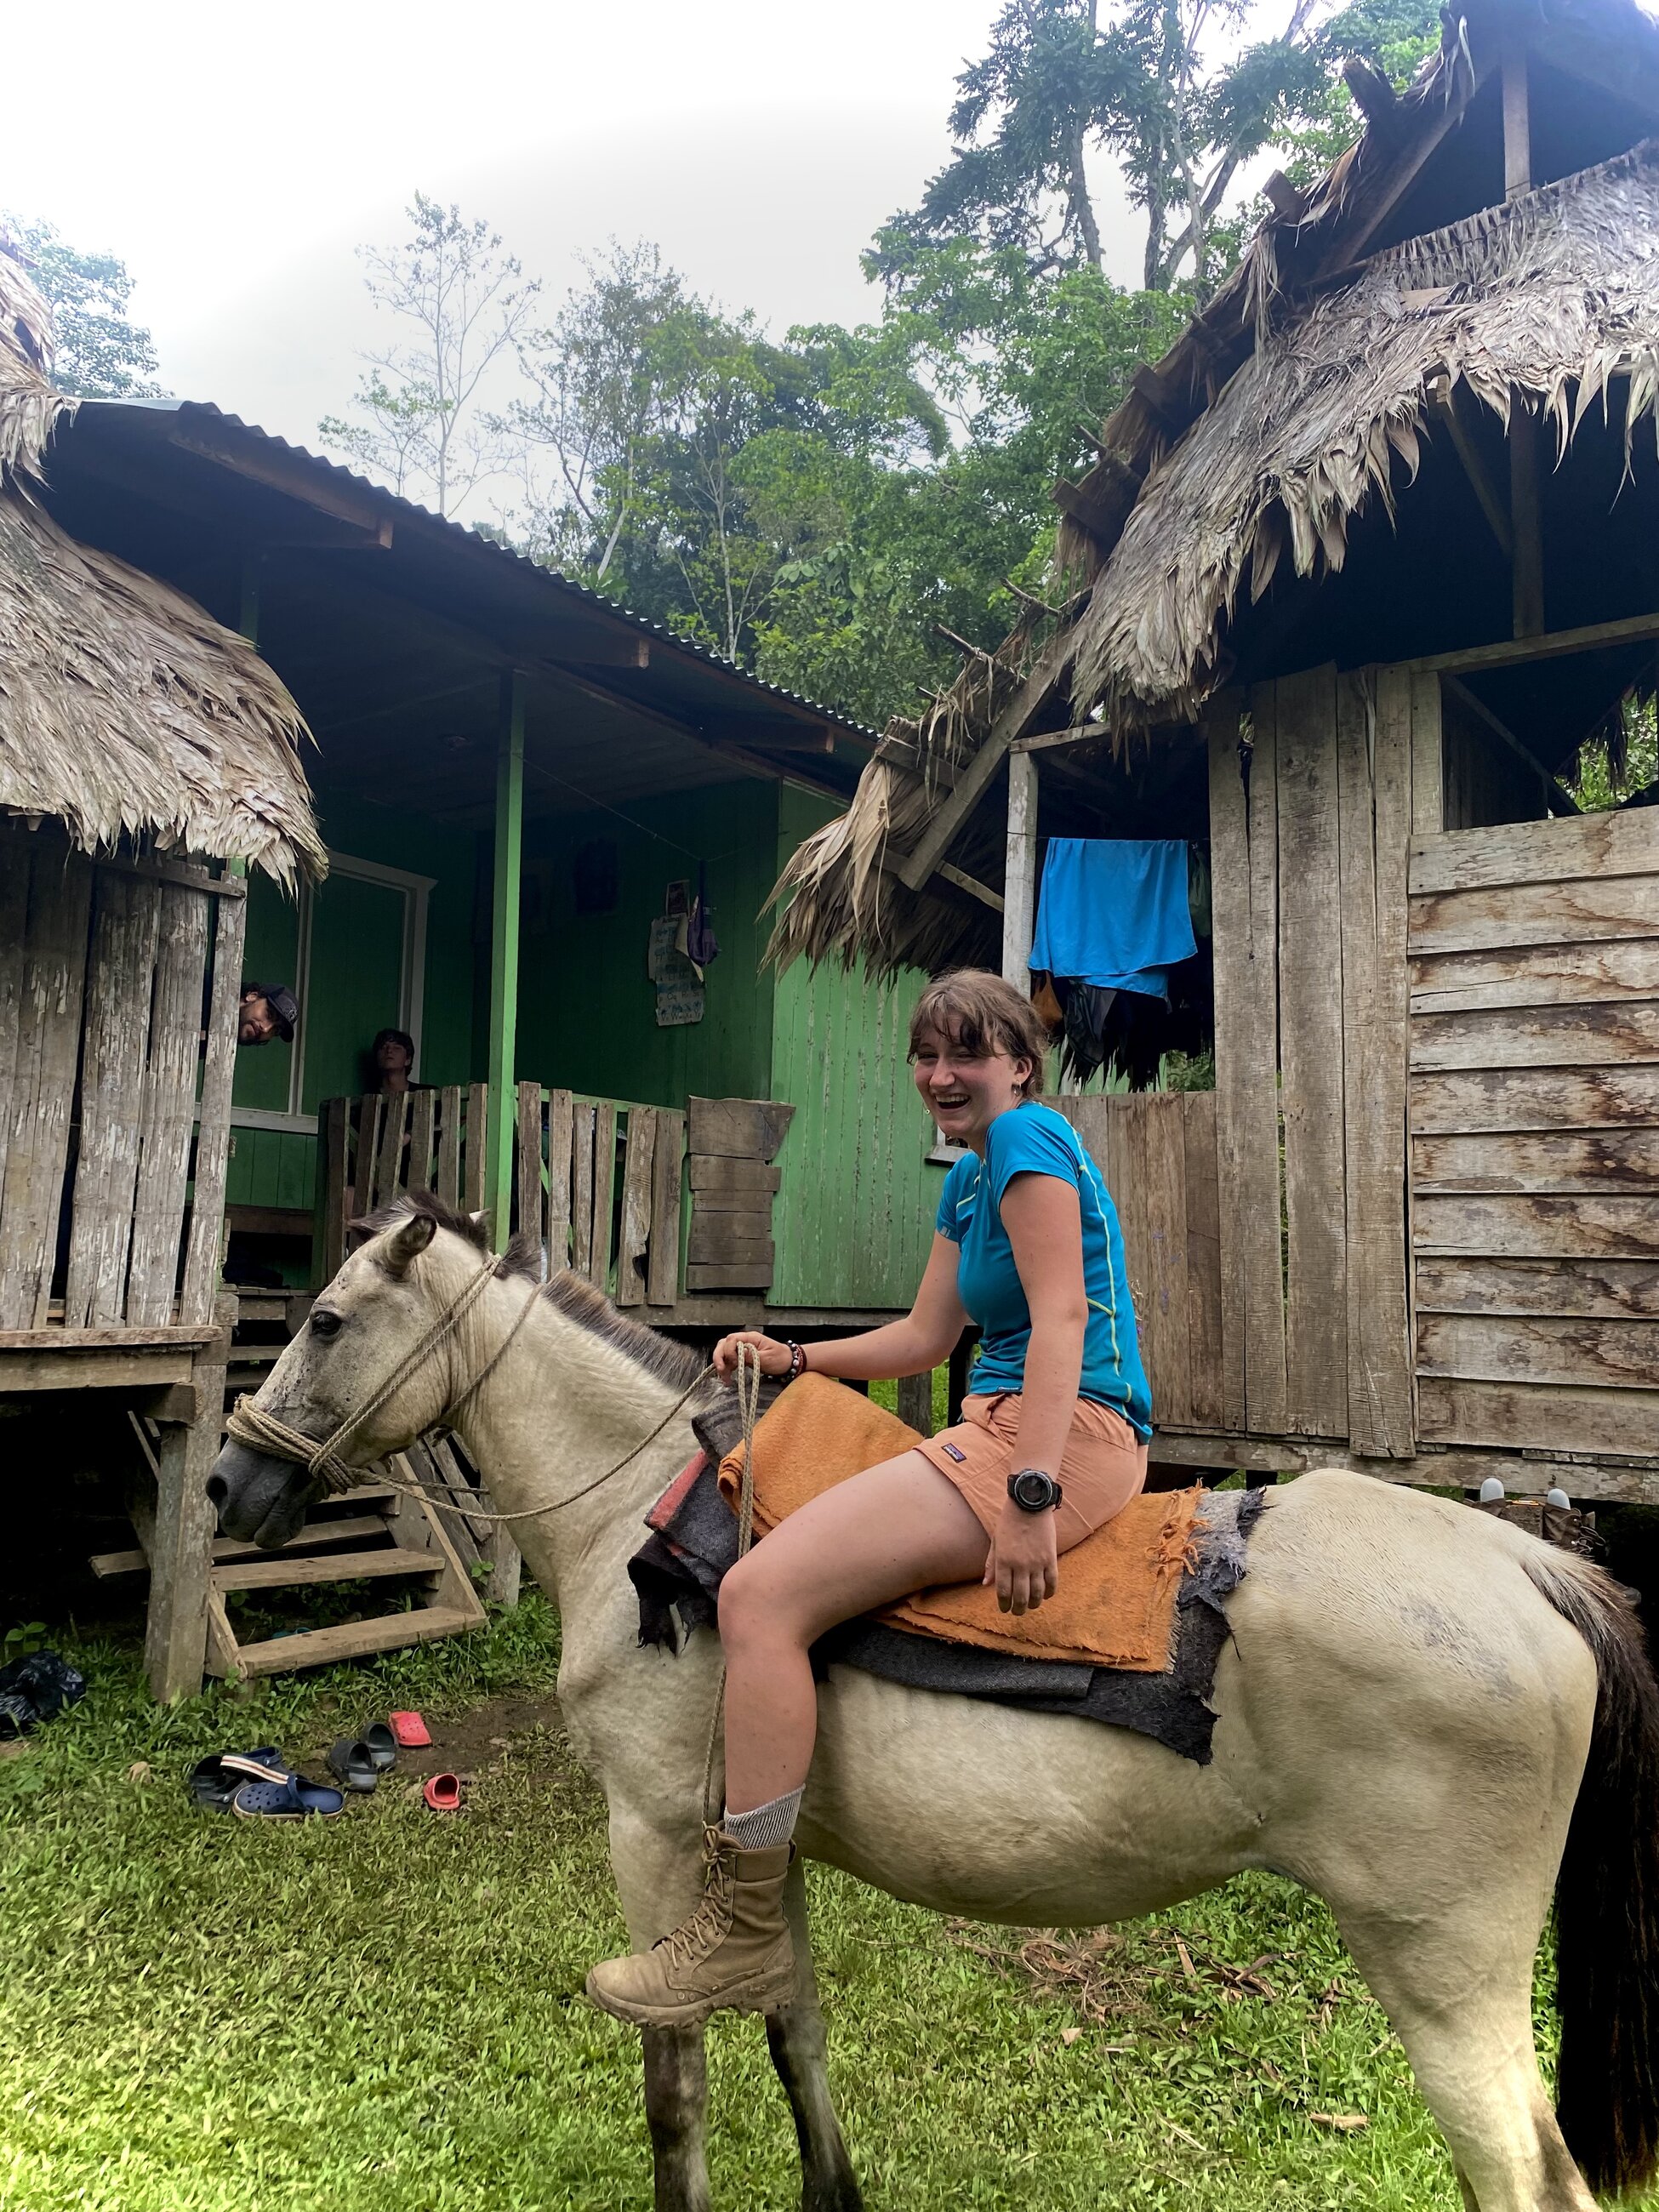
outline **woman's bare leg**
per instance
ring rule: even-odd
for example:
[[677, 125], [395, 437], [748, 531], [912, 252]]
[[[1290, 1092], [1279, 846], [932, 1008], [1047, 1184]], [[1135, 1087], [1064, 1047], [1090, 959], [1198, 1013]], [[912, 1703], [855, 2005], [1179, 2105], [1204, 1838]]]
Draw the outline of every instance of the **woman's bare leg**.
[[787, 1518], [727, 1573], [720, 1593], [720, 1627], [727, 1670], [725, 1723], [726, 1807], [733, 1814], [769, 1803], [802, 1787], [810, 1767], [816, 1733], [816, 1692], [807, 1655], [811, 1644], [831, 1626], [925, 1587], [979, 1580], [990, 1547], [986, 1532], [958, 1491], [918, 1452], [909, 1451], [837, 1485]]

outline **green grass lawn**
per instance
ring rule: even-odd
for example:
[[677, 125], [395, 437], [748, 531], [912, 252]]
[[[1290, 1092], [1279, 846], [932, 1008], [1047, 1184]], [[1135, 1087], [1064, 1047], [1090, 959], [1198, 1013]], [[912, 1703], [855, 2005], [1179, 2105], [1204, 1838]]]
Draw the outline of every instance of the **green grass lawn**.
[[[623, 1940], [604, 1851], [602, 1802], [567, 1754], [550, 1711], [556, 1628], [535, 1595], [471, 1638], [159, 1712], [143, 1700], [130, 1646], [70, 1644], [94, 1682], [89, 1698], [0, 1765], [0, 1875], [4, 1934], [0, 2208], [22, 2212], [551, 2212], [551, 2207], [647, 2207], [651, 2191], [635, 2038], [579, 1996], [586, 1966]], [[1285, 1882], [1259, 1876], [1120, 1936], [1031, 1944], [1000, 1930], [951, 1925], [819, 1870], [811, 1878], [836, 2094], [871, 2206], [900, 2208], [1321, 2208], [1457, 2212], [1450, 2166], [1384, 2020], [1359, 1986], [1322, 1908]], [[326, 1743], [397, 1705], [417, 1704], [443, 1737], [483, 1701], [507, 1699], [504, 1743], [473, 1736], [468, 1810], [431, 1815], [398, 1778], [335, 1821], [270, 1826], [194, 1812], [181, 1782], [204, 1751], [275, 1741], [319, 1774]], [[711, 2155], [717, 2204], [742, 2212], [796, 2203], [794, 2136], [757, 2021], [725, 2021], [712, 2028]]]

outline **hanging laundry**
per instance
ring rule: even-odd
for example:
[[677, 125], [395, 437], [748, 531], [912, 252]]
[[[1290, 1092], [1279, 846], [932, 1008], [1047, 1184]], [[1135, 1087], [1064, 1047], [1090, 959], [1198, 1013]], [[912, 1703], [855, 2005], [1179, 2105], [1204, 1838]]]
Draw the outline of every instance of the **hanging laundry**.
[[1197, 949], [1189, 908], [1187, 841], [1052, 839], [1048, 845], [1030, 967], [1103, 989], [1131, 991], [1168, 999], [1170, 967], [1194, 956]]

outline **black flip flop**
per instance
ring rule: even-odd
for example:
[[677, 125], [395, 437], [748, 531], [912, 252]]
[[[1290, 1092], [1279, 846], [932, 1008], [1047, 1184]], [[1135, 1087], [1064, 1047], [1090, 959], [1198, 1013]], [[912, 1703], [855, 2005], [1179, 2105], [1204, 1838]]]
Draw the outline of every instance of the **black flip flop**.
[[380, 1774], [368, 1741], [341, 1738], [333, 1744], [327, 1755], [328, 1768], [349, 1792], [366, 1793], [374, 1790]]
[[377, 1722], [370, 1724], [364, 1733], [363, 1741], [377, 1773], [389, 1771], [397, 1763], [397, 1744], [392, 1730], [384, 1722]]
[[246, 1753], [214, 1754], [198, 1762], [186, 1780], [191, 1798], [199, 1809], [230, 1812], [238, 1790], [247, 1781], [278, 1782], [289, 1773], [276, 1748], [264, 1746]]

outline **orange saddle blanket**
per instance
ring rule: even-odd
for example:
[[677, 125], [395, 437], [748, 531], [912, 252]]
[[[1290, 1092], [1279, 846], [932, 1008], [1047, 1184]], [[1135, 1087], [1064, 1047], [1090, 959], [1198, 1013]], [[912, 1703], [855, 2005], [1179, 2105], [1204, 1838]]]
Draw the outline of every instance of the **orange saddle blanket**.
[[[1176, 1595], [1192, 1553], [1194, 1525], [1203, 1490], [1144, 1494], [1060, 1559], [1057, 1595], [1021, 1617], [1000, 1612], [994, 1590], [975, 1583], [931, 1589], [887, 1607], [875, 1617], [904, 1632], [1021, 1656], [1078, 1662], [1133, 1672], [1160, 1673], [1170, 1662]], [[786, 1389], [759, 1420], [755, 1431], [754, 1524], [760, 1537], [823, 1492], [920, 1441], [915, 1430], [832, 1378], [807, 1374]], [[744, 1455], [740, 1444], [722, 1461], [718, 1474], [723, 1496], [737, 1510]]]

